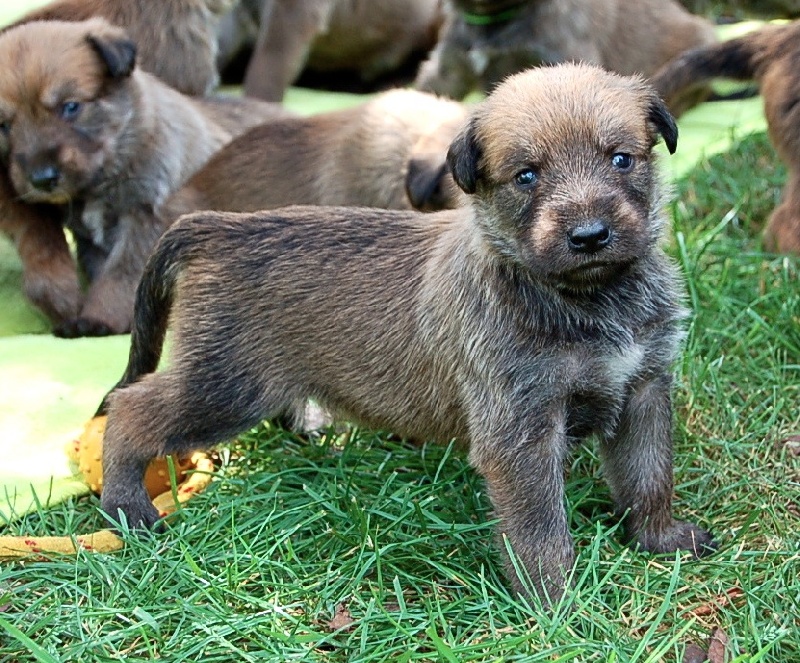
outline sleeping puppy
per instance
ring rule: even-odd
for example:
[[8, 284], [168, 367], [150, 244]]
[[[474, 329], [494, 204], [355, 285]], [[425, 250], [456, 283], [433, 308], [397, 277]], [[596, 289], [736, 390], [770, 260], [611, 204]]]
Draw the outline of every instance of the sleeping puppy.
[[124, 29], [137, 46], [140, 55], [139, 64], [143, 70], [154, 74], [176, 89], [190, 95], [205, 95], [218, 84], [217, 61], [219, 23], [222, 15], [228, 13], [237, 0], [56, 0], [30, 12], [10, 26], [37, 21], [51, 20], [60, 21], [83, 21], [95, 17], [101, 17]]
[[[124, 31], [99, 18], [84, 22], [28, 22], [0, 33], [0, 179], [0, 209], [7, 213], [0, 220], [0, 228], [15, 241], [24, 263], [26, 289], [56, 324], [56, 334], [67, 336], [122, 333], [130, 328], [134, 291], [145, 261], [163, 229], [155, 216], [161, 204], [220, 147], [249, 126], [284, 113], [281, 109], [263, 102], [188, 98], [135, 66], [136, 48]], [[64, 268], [70, 257], [65, 240], [57, 241], [52, 217], [54, 205], [75, 237], [79, 264], [90, 284], [84, 300], [80, 293], [74, 265], [69, 274]], [[25, 218], [44, 213], [50, 221]]]
[[[685, 49], [716, 42], [713, 26], [709, 21], [690, 14], [673, 0], [499, 0], [450, 0], [449, 17], [440, 34], [439, 43], [417, 73], [416, 88], [462, 100], [471, 90], [488, 92], [505, 77], [532, 66], [570, 61], [593, 63], [617, 73], [651, 75], [664, 63]], [[677, 113], [700, 99], [683, 99], [672, 111]]]
[[165, 226], [187, 212], [204, 209], [245, 212], [297, 204], [366, 206], [399, 209], [443, 209], [457, 206], [462, 199], [445, 163], [446, 150], [468, 113], [461, 104], [412, 90], [398, 89], [386, 92], [359, 106], [316, 116], [281, 120], [253, 128], [224, 147], [178, 191], [164, 205], [163, 217]]
[[665, 99], [669, 101], [718, 77], [757, 82], [764, 100], [764, 107], [770, 139], [789, 171], [781, 202], [771, 215], [764, 232], [764, 242], [767, 249], [782, 252], [800, 254], [800, 103], [800, 74], [797, 65], [800, 60], [800, 22], [779, 26], [767, 26], [738, 38], [688, 52], [671, 61], [653, 77], [653, 83]]

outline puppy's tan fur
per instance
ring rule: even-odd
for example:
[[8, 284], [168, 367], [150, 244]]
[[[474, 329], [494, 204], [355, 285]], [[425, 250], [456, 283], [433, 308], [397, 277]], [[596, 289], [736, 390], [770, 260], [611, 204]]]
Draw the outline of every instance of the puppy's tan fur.
[[[424, 53], [434, 45], [441, 18], [441, 0], [393, 0], [389, 2], [373, 2], [369, 0], [244, 0], [241, 6], [225, 20], [223, 41], [231, 45], [249, 41], [248, 36], [235, 33], [256, 28], [254, 49], [245, 75], [244, 87], [247, 95], [271, 101], [280, 101], [286, 89], [299, 75], [305, 67], [324, 72], [346, 70], [359, 73], [362, 79], [369, 81], [398, 68], [415, 52]], [[245, 14], [244, 20], [237, 20], [238, 14]]]
[[[659, 97], [638, 79], [623, 78], [586, 65], [537, 69], [506, 80], [484, 103], [451, 145], [448, 160], [455, 180], [471, 198], [471, 207], [429, 214], [359, 208], [300, 207], [246, 215], [205, 212], [183, 217], [165, 234], [150, 261], [138, 291], [130, 360], [120, 385], [107, 398], [109, 418], [104, 440], [103, 510], [116, 517], [121, 509], [130, 525], [152, 525], [158, 516], [142, 485], [142, 474], [151, 457], [216, 443], [267, 418], [298, 412], [310, 396], [341, 417], [418, 439], [467, 442], [471, 462], [484, 477], [500, 523], [498, 533], [508, 538], [525, 571], [518, 575], [510, 561], [507, 570], [516, 589], [525, 589], [524, 575], [530, 575], [534, 590], [556, 600], [574, 558], [564, 503], [564, 465], [572, 443], [597, 433], [612, 494], [632, 539], [648, 550], [705, 552], [712, 544], [706, 531], [672, 518], [671, 367], [680, 339], [681, 306], [676, 270], [658, 246], [664, 223], [651, 150], [661, 133], [674, 151], [678, 130]], [[174, 339], [168, 367], [156, 373], [168, 320], [173, 320]]]
[[[420, 69], [415, 85], [420, 89], [459, 99], [475, 88], [486, 92], [508, 75], [539, 64], [574, 61], [597, 64], [617, 73], [651, 75], [663, 64], [684, 50], [716, 41], [712, 23], [690, 14], [674, 0], [503, 0], [452, 0], [448, 20], [440, 35], [439, 43]], [[681, 110], [695, 99], [683, 99], [672, 108], [673, 112]], [[486, 18], [487, 24], [472, 24], [482, 17]]]
[[771, 215], [764, 233], [765, 246], [770, 250], [800, 254], [800, 103], [800, 72], [797, 65], [800, 60], [800, 21], [783, 26], [766, 26], [749, 34], [711, 46], [691, 51], [673, 60], [654, 76], [653, 83], [666, 100], [670, 100], [717, 77], [757, 81], [763, 98], [770, 139], [789, 171], [781, 202]]
[[285, 119], [253, 128], [223, 148], [177, 192], [164, 204], [164, 221], [168, 223], [189, 212], [203, 209], [245, 212], [297, 204], [368, 206], [395, 209], [411, 209], [412, 205], [427, 209], [453, 207], [463, 198], [444, 165], [447, 148], [466, 117], [466, 110], [458, 103], [411, 90], [392, 90], [356, 107], [310, 117]]
[[[0, 33], [0, 160], [3, 166], [0, 208], [10, 213], [4, 216], [0, 228], [16, 242], [25, 265], [25, 280], [34, 301], [61, 327], [57, 331], [64, 335], [117, 333], [129, 330], [135, 287], [147, 256], [164, 228], [155, 218], [159, 206], [220, 147], [245, 128], [284, 111], [262, 102], [188, 98], [135, 66], [135, 46], [123, 31], [100, 18], [85, 22], [32, 21]], [[82, 303], [74, 265], [67, 274], [68, 254], [66, 242], [59, 240], [52, 219], [54, 205], [76, 237], [79, 263], [91, 283]], [[39, 212], [47, 218], [31, 220]]]
[[10, 26], [37, 21], [82, 21], [97, 17], [104, 18], [114, 25], [124, 28], [139, 50], [139, 65], [176, 89], [190, 95], [202, 95], [211, 91], [219, 83], [216, 66], [220, 17], [237, 4], [235, 0], [56, 0], [30, 12]]

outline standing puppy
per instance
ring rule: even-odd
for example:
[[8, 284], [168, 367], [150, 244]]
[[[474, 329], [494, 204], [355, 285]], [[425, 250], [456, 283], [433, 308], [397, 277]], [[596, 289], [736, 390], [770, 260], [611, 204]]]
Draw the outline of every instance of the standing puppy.
[[190, 95], [205, 95], [219, 83], [216, 65], [220, 19], [238, 0], [56, 0], [45, 6], [34, 10], [15, 22], [12, 26], [38, 21], [82, 21], [99, 16], [124, 29], [137, 46], [141, 55], [139, 64], [144, 70], [154, 74], [176, 89]]
[[[419, 89], [461, 100], [471, 90], [489, 91], [506, 76], [533, 66], [571, 61], [593, 63], [617, 73], [651, 75], [663, 64], [685, 49], [716, 42], [712, 23], [689, 13], [674, 0], [502, 0], [450, 0], [450, 14], [437, 46], [420, 69], [416, 83]], [[685, 99], [672, 110], [681, 110], [693, 101]]]
[[767, 26], [738, 38], [688, 52], [670, 62], [654, 76], [653, 83], [665, 99], [669, 101], [718, 77], [757, 81], [763, 98], [770, 139], [789, 171], [781, 202], [771, 215], [765, 230], [764, 241], [768, 250], [800, 254], [800, 103], [800, 72], [797, 67], [800, 56], [800, 21], [783, 26]]
[[224, 147], [178, 191], [165, 203], [162, 218], [167, 225], [185, 213], [200, 210], [246, 212], [297, 204], [366, 206], [399, 209], [423, 208], [427, 210], [455, 207], [463, 199], [445, 165], [447, 148], [466, 117], [466, 109], [459, 103], [411, 90], [397, 89], [382, 94], [360, 106], [305, 118], [290, 118], [254, 127]]
[[[311, 397], [340, 417], [417, 439], [460, 440], [468, 444], [470, 461], [484, 477], [500, 522], [497, 534], [507, 537], [536, 590], [554, 600], [561, 596], [574, 556], [564, 503], [564, 465], [572, 444], [594, 433], [599, 436], [606, 475], [619, 513], [626, 515], [628, 537], [648, 551], [705, 553], [712, 545], [709, 534], [692, 524], [673, 520], [671, 370], [681, 336], [680, 285], [676, 270], [659, 247], [664, 221], [651, 150], [661, 134], [674, 151], [678, 130], [662, 102], [640, 79], [620, 77], [594, 67], [566, 65], [527, 72], [507, 79], [482, 105], [450, 147], [449, 161], [455, 180], [472, 199], [471, 207], [425, 215], [354, 208], [297, 208], [247, 215], [205, 212], [182, 218], [165, 234], [150, 261], [138, 291], [130, 360], [119, 386], [107, 397], [108, 423], [104, 441], [102, 509], [135, 525], [153, 526], [158, 516], [142, 485], [142, 473], [152, 457], [215, 444], [270, 418], [297, 412]], [[156, 373], [169, 318], [175, 331], [169, 366]], [[509, 561], [508, 571], [515, 589], [524, 587]]]
[[[136, 48], [125, 32], [100, 18], [85, 22], [36, 21], [0, 32], [0, 176], [6, 179], [0, 187], [0, 210], [9, 212], [0, 226], [17, 244], [24, 263], [26, 288], [35, 293], [32, 298], [58, 325], [56, 332], [65, 336], [123, 333], [130, 328], [135, 287], [149, 253], [164, 229], [157, 217], [160, 205], [218, 149], [241, 131], [283, 111], [263, 102], [188, 98], [135, 66]], [[75, 236], [79, 263], [89, 281], [89, 289], [77, 312], [76, 304], [81, 298], [74, 266], [69, 275], [63, 267], [71, 260], [65, 240], [58, 241], [52, 219], [54, 205]]]

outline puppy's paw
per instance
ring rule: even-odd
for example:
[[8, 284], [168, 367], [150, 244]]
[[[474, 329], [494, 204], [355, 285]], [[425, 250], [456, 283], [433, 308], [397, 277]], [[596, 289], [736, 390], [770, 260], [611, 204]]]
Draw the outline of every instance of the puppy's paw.
[[76, 276], [71, 282], [68, 277], [60, 280], [53, 278], [48, 278], [43, 275], [27, 271], [24, 277], [24, 291], [28, 299], [36, 306], [50, 319], [53, 324], [60, 324], [77, 316], [81, 305], [81, 294], [79, 285]]
[[86, 318], [79, 317], [77, 318], [65, 321], [54, 327], [53, 334], [58, 337], [63, 338], [94, 337], [113, 335], [114, 331], [110, 326], [103, 322]]
[[122, 502], [118, 500], [102, 498], [101, 507], [114, 524], [115, 529], [120, 530], [123, 522], [131, 529], [159, 531], [161, 528], [159, 524], [159, 513], [149, 499], [133, 502]]
[[713, 540], [712, 535], [693, 523], [675, 520], [665, 529], [659, 532], [641, 532], [636, 539], [642, 549], [656, 553], [672, 553], [678, 550], [688, 550], [697, 558], [703, 557], [716, 551], [718, 547], [717, 542]]

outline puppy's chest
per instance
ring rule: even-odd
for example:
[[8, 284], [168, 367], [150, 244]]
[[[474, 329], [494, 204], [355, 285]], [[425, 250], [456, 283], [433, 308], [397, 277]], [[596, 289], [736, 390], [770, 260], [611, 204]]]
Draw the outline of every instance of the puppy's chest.
[[74, 210], [68, 217], [67, 226], [77, 235], [89, 241], [96, 246], [107, 249], [114, 243], [115, 234], [115, 227], [118, 221], [118, 215], [101, 201], [92, 201], [84, 204], [82, 208]]
[[577, 437], [584, 437], [592, 433], [606, 429], [614, 424], [627, 396], [629, 384], [644, 370], [647, 354], [645, 346], [635, 341], [625, 346], [602, 348], [590, 353], [579, 352], [567, 362], [570, 368], [564, 371], [564, 401], [566, 405], [567, 427], [570, 435]]

